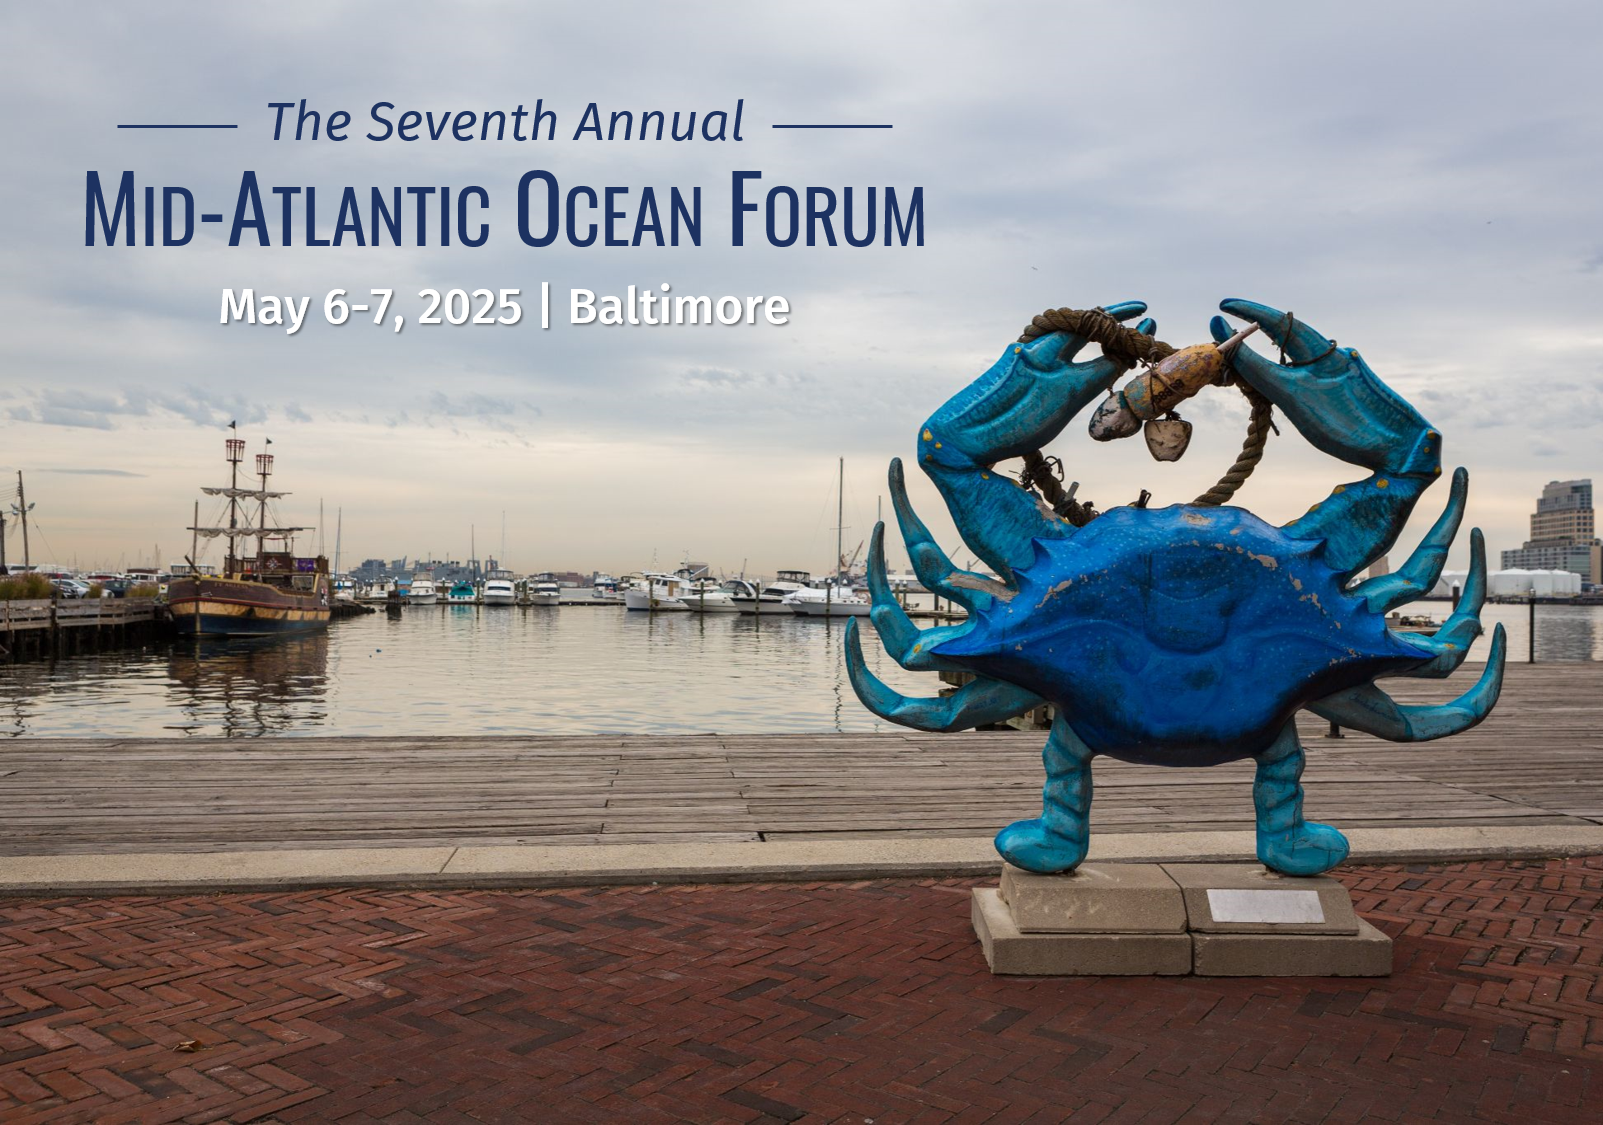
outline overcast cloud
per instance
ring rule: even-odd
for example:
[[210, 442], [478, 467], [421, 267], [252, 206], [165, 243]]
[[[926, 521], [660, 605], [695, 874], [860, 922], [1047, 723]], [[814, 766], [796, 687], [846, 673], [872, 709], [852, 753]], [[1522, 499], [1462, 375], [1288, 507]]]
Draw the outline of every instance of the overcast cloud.
[[[506, 519], [509, 562], [519, 569], [629, 569], [691, 553], [721, 569], [827, 566], [836, 457], [847, 458], [849, 539], [866, 536], [890, 456], [907, 454], [922, 418], [980, 372], [1042, 307], [1146, 299], [1171, 344], [1200, 342], [1219, 298], [1242, 295], [1287, 308], [1364, 355], [1445, 434], [1448, 459], [1471, 468], [1471, 514], [1496, 549], [1519, 545], [1534, 497], [1548, 479], [1603, 475], [1603, 77], [1603, 11], [1595, 4], [941, 4], [460, 5], [7, 5], [0, 33], [6, 159], [1, 164], [0, 470], [24, 469], [56, 560], [114, 563], [182, 554], [195, 487], [220, 478], [222, 427], [235, 418], [253, 444], [271, 435], [296, 523], [343, 508], [345, 557], [467, 553], [470, 526], [487, 554]], [[205, 225], [184, 249], [83, 247], [83, 180], [88, 170], [191, 188], [201, 211], [229, 211], [245, 168], [269, 184], [317, 185], [322, 212], [346, 185], [485, 185], [493, 234], [485, 248], [227, 248], [225, 229]], [[785, 295], [794, 313], [786, 328], [568, 328], [490, 328], [327, 326], [316, 313], [328, 288], [392, 287], [411, 320], [419, 287], [522, 288], [532, 308], [541, 281], [608, 292], [669, 282], [677, 293]], [[730, 170], [762, 169], [765, 185], [925, 188], [925, 247], [729, 247], [726, 213]], [[703, 187], [707, 221], [700, 249], [527, 248], [515, 236], [514, 186], [529, 168], [549, 168], [563, 184]], [[353, 112], [360, 135], [368, 106], [478, 111], [544, 103], [560, 115], [556, 143], [273, 144], [268, 102], [301, 98]], [[1212, 482], [1239, 446], [1245, 407], [1217, 391], [1191, 405], [1199, 436], [1179, 466], [1155, 466], [1137, 442], [1092, 447], [1078, 421], [1055, 446], [1086, 494], [1105, 507], [1150, 487], [1159, 503], [1189, 498]], [[729, 111], [744, 98], [744, 141], [737, 145], [568, 141], [582, 108]], [[1269, 519], [1286, 519], [1355, 473], [1286, 432], [1239, 499]], [[302, 332], [217, 324], [222, 288], [313, 297]], [[237, 121], [228, 133], [118, 131], [119, 122]], [[890, 132], [776, 131], [774, 122], [892, 122]], [[934, 491], [919, 482], [914, 499], [956, 549]], [[1422, 530], [1446, 498], [1428, 493], [1415, 523]]]

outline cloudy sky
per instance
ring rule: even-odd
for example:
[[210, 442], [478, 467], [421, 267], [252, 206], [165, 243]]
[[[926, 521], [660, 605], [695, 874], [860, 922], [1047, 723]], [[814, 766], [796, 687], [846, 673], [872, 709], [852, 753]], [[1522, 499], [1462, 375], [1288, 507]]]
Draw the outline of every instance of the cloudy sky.
[[[182, 556], [195, 486], [219, 482], [227, 421], [254, 443], [271, 436], [291, 520], [343, 509], [344, 558], [466, 554], [473, 527], [484, 555], [506, 534], [508, 561], [517, 569], [633, 569], [692, 555], [727, 571], [829, 565], [836, 458], [846, 458], [847, 540], [867, 535], [890, 456], [908, 453], [922, 418], [982, 370], [1042, 307], [1146, 299], [1169, 343], [1199, 343], [1220, 297], [1246, 296], [1285, 308], [1353, 347], [1446, 434], [1448, 460], [1471, 468], [1471, 514], [1496, 549], [1520, 544], [1534, 497], [1548, 479], [1603, 475], [1603, 10], [1594, 4], [1389, 3], [669, 6], [359, 4], [6, 6], [0, 22], [5, 158], [0, 164], [0, 472], [25, 471], [39, 526], [34, 558], [121, 565]], [[318, 187], [321, 221], [344, 185], [485, 185], [492, 235], [486, 247], [227, 248], [226, 229], [205, 225], [186, 248], [83, 246], [85, 172], [189, 188], [201, 211], [229, 211], [245, 168], [264, 183]], [[420, 288], [538, 288], [610, 291], [669, 282], [677, 293], [785, 295], [794, 313], [785, 328], [430, 327], [414, 325]], [[924, 188], [925, 247], [730, 247], [726, 211], [731, 170], [761, 169], [765, 185]], [[528, 248], [515, 237], [515, 185], [533, 167], [564, 184], [703, 187], [706, 227], [701, 248]], [[1159, 467], [1136, 442], [1093, 447], [1077, 421], [1053, 449], [1101, 507], [1152, 489], [1158, 504], [1194, 496], [1232, 460], [1246, 415], [1238, 395], [1211, 391], [1186, 410], [1199, 432], [1184, 462]], [[373, 102], [430, 111], [510, 109], [539, 100], [560, 116], [556, 142], [374, 144], [358, 138]], [[311, 321], [300, 333], [216, 323], [224, 287], [292, 296], [393, 287], [405, 331]], [[610, 110], [729, 111], [745, 101], [741, 144], [570, 141], [586, 102]], [[1286, 432], [1239, 500], [1276, 522], [1358, 475]], [[346, 144], [272, 142], [269, 102], [301, 99], [357, 117]], [[117, 130], [136, 122], [237, 122], [227, 133]], [[787, 131], [773, 123], [892, 123], [890, 131]], [[919, 480], [914, 499], [951, 540], [934, 491]], [[1446, 497], [1427, 494], [1415, 533]]]

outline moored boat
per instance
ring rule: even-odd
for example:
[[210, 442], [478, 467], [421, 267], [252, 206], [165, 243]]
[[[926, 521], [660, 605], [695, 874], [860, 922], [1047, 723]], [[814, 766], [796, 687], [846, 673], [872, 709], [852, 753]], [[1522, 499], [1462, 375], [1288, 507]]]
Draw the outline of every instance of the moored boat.
[[633, 610], [659, 612], [685, 612], [690, 608], [683, 599], [683, 595], [688, 591], [689, 583], [678, 575], [647, 572], [630, 583], [624, 594], [626, 609]]
[[[268, 502], [289, 494], [266, 489], [275, 455], [264, 453], [256, 455], [256, 471], [261, 487], [252, 489], [239, 487], [239, 464], [244, 458], [245, 441], [231, 437], [226, 441], [226, 455], [232, 469], [230, 486], [202, 489], [207, 495], [228, 497], [227, 526], [190, 528], [196, 539], [227, 538], [228, 552], [221, 576], [204, 575], [192, 563], [190, 575], [173, 578], [166, 591], [174, 629], [183, 636], [252, 636], [307, 632], [326, 628], [330, 619], [333, 594], [327, 558], [322, 556], [300, 557], [294, 553], [294, 534], [311, 529], [268, 525]], [[243, 500], [257, 502], [255, 524]], [[254, 543], [248, 554], [241, 545]]]
[[358, 596], [358, 600], [365, 603], [384, 604], [396, 588], [394, 580], [381, 579], [364, 585]]
[[744, 614], [794, 616], [794, 610], [784, 603], [784, 599], [795, 592], [806, 588], [811, 576], [806, 571], [792, 570], [781, 570], [773, 583], [759, 589], [750, 583], [743, 583], [747, 589], [733, 596], [733, 600], [738, 611]]
[[555, 607], [561, 605], [561, 585], [553, 574], [543, 573], [529, 580], [527, 588], [528, 592], [528, 601], [530, 605]]
[[490, 572], [483, 582], [480, 597], [484, 605], [515, 605], [517, 600], [516, 587], [511, 571], [497, 569]]
[[803, 617], [830, 618], [869, 617], [872, 606], [869, 601], [856, 594], [848, 587], [831, 585], [820, 588], [805, 588], [789, 595], [783, 600], [794, 614]]
[[590, 596], [590, 601], [606, 604], [623, 604], [624, 599], [619, 587], [619, 580], [609, 575], [599, 574], [594, 578]]
[[700, 578], [691, 582], [681, 599], [690, 611], [702, 613], [739, 613], [738, 607], [734, 603], [732, 592], [710, 578]]

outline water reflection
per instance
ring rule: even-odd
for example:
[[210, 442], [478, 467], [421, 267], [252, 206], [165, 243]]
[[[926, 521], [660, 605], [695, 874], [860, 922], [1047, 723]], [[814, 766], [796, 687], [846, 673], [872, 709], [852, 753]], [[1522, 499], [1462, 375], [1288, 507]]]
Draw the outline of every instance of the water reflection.
[[181, 720], [166, 724], [169, 730], [230, 736], [263, 734], [320, 726], [328, 717], [328, 668], [330, 637], [325, 632], [303, 636], [279, 638], [198, 639], [173, 645], [167, 664], [170, 701]]
[[[498, 734], [739, 733], [894, 730], [858, 704], [845, 672], [842, 623], [790, 617], [630, 613], [616, 607], [418, 607], [338, 622], [323, 636], [186, 643], [0, 666], [0, 736], [239, 736], [314, 734], [381, 736]], [[1603, 658], [1603, 607], [1538, 606], [1538, 659], [1582, 660]], [[939, 689], [933, 674], [906, 672], [888, 658], [864, 619], [864, 656], [874, 673], [899, 692], [930, 696]], [[1510, 662], [1526, 659], [1528, 606], [1488, 604], [1482, 619], [1508, 627]], [[1441, 619], [1449, 607], [1428, 602], [1419, 608]], [[1485, 637], [1468, 658], [1484, 659]]]
[[1563, 611], [1565, 607], [1538, 606], [1536, 635], [1537, 645], [1536, 657], [1538, 661], [1547, 660], [1587, 658], [1596, 659], [1603, 658], [1603, 645], [1599, 645], [1600, 623], [1598, 615]]

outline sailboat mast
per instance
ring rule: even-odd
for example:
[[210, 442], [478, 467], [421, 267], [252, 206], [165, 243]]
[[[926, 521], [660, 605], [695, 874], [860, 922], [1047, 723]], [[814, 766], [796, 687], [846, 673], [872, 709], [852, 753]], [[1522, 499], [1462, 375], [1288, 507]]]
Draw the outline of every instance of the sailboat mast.
[[336, 549], [335, 552], [334, 567], [335, 573], [340, 573], [341, 544], [342, 536], [342, 506], [337, 511]]
[[836, 579], [839, 583], [843, 562], [844, 502], [844, 458], [840, 457], [839, 465], [837, 528], [837, 540]]

